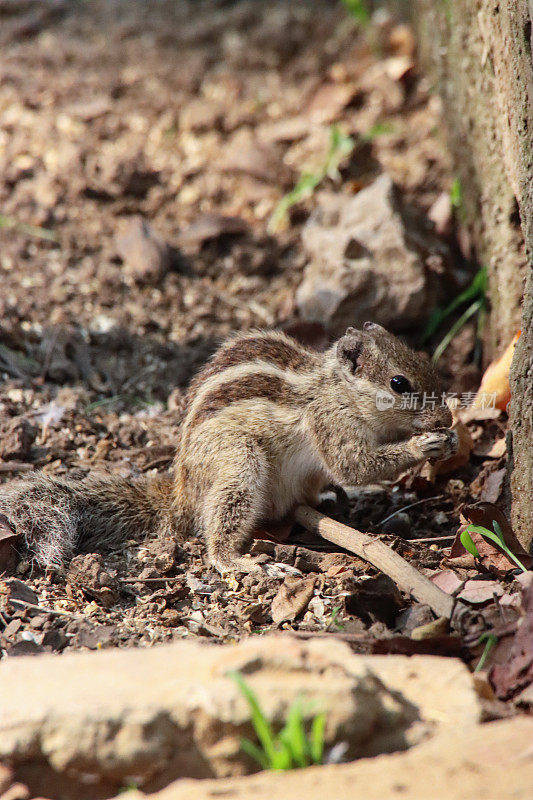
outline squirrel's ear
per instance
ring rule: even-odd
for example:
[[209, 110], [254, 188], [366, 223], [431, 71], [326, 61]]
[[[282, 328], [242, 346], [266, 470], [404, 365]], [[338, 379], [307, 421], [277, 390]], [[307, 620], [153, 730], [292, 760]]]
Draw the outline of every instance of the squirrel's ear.
[[364, 330], [370, 333], [387, 333], [386, 329], [376, 323], [370, 321], [366, 321], [363, 325]]
[[360, 361], [364, 346], [363, 336], [362, 332], [352, 328], [348, 328], [345, 335], [337, 342], [336, 353], [337, 358], [342, 365], [346, 367], [354, 374], [360, 365]]

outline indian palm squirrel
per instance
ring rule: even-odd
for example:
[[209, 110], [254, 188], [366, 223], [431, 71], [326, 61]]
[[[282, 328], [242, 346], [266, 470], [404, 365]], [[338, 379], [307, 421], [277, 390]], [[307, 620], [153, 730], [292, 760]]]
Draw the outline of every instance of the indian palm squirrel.
[[440, 380], [432, 364], [377, 324], [366, 322], [361, 331], [351, 328], [326, 352], [312, 351], [280, 332], [262, 331], [237, 335], [226, 342], [193, 380], [186, 396], [186, 412], [177, 433], [179, 439], [171, 476], [131, 478], [92, 475], [80, 480], [41, 475], [9, 484], [0, 494], [0, 509], [17, 533], [21, 533], [31, 556], [42, 566], [62, 567], [76, 552], [100, 550], [149, 533], [182, 539], [199, 532], [205, 539], [209, 561], [220, 572], [265, 570], [276, 575], [275, 565], [260, 565], [245, 552], [254, 531], [263, 522], [281, 520], [299, 503], [316, 504], [320, 492], [331, 483], [347, 487], [396, 478], [400, 473], [428, 459], [448, 458], [458, 447], [450, 411], [446, 405], [402, 402], [411, 393], [441, 397]]

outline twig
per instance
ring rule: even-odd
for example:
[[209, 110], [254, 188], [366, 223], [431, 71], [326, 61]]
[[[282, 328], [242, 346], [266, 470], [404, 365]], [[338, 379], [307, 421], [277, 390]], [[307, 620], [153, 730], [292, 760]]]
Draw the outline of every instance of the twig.
[[398, 554], [377, 538], [342, 524], [305, 505], [299, 505], [294, 512], [295, 520], [309, 530], [334, 543], [354, 553], [392, 578], [402, 591], [410, 594], [420, 602], [429, 605], [438, 617], [451, 618], [456, 602], [454, 598], [444, 592], [419, 572]]
[[421, 538], [406, 540], [406, 542], [413, 543], [427, 543], [443, 541], [452, 541], [455, 539], [455, 535], [445, 535], [441, 536]]
[[379, 524], [382, 525], [386, 522], [393, 518], [400, 513], [411, 508], [430, 501], [434, 500], [438, 500], [442, 499], [445, 495], [441, 495], [422, 499], [414, 502], [399, 509], [398, 509], [382, 520]]
[[143, 583], [147, 584], [151, 583], [174, 582], [184, 580], [184, 575], [178, 576], [166, 577], [136, 578], [128, 578], [120, 579], [119, 583], [128, 584]]
[[86, 619], [82, 615], [78, 615], [73, 612], [71, 612], [64, 610], [59, 610], [31, 603], [21, 600], [13, 598], [8, 598], [8, 603], [14, 605], [18, 605], [31, 610], [36, 610], [46, 614], [50, 614], [58, 616], [67, 616], [72, 618], [77, 617], [75, 618]]

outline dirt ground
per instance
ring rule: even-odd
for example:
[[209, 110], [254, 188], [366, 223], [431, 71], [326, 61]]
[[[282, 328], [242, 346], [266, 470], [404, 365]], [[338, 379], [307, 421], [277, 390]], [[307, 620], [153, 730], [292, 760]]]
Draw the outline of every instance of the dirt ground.
[[[228, 333], [255, 327], [280, 327], [323, 347], [329, 331], [304, 325], [296, 318], [295, 293], [306, 261], [299, 234], [316, 200], [315, 195], [294, 206], [285, 227], [270, 234], [267, 224], [277, 203], [295, 184], [301, 171], [323, 161], [334, 122], [358, 142], [336, 180], [326, 179], [323, 186], [352, 196], [382, 171], [389, 173], [406, 199], [426, 214], [453, 183], [445, 148], [439, 99], [417, 68], [411, 31], [384, 18], [362, 31], [339, 3], [317, 0], [306, 2], [129, 1], [0, 3], [0, 266], [3, 284], [0, 299], [0, 475], [5, 482], [42, 468], [52, 474], [82, 475], [99, 468], [126, 475], [168, 469], [182, 397], [192, 375]], [[41, 574], [25, 559], [15, 569], [16, 583], [0, 587], [0, 643], [5, 655], [115, 646], [144, 646], [189, 636], [226, 641], [280, 626], [302, 634], [331, 632], [363, 650], [460, 653], [461, 641], [445, 636], [414, 644], [409, 631], [433, 620], [429, 608], [414, 604], [371, 567], [296, 529], [287, 543], [257, 542], [254, 548], [300, 568], [306, 577], [290, 596], [288, 620], [272, 621], [272, 602], [280, 590], [280, 579], [224, 581], [206, 563], [201, 543], [130, 542], [118, 553], [79, 556], [66, 574]], [[478, 500], [496, 502], [504, 490], [506, 415], [468, 424], [475, 445], [469, 464], [432, 482], [425, 474], [405, 477], [396, 484], [362, 489], [345, 500], [327, 499], [323, 509], [357, 528], [378, 534], [428, 576], [452, 567], [462, 581], [480, 576], [472, 560], [448, 561], [449, 547], [458, 528], [460, 507]], [[473, 361], [474, 327], [466, 327], [447, 352], [441, 368], [451, 390], [476, 389], [481, 371]], [[148, 261], [138, 261], [140, 216], [156, 244]], [[497, 578], [506, 591], [514, 579], [509, 571]], [[448, 243], [460, 254], [454, 231], [447, 231]]]

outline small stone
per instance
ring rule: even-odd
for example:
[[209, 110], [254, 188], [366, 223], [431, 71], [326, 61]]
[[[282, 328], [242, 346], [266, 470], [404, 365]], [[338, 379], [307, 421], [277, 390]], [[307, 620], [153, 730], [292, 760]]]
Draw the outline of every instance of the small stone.
[[20, 629], [22, 625], [22, 620], [14, 617], [3, 630], [2, 635], [4, 638], [9, 639], [15, 636]]
[[164, 624], [170, 627], [176, 627], [180, 625], [182, 617], [178, 611], [174, 609], [165, 609], [161, 615], [162, 620]]
[[404, 538], [409, 538], [412, 528], [411, 520], [408, 513], [404, 512], [398, 512], [396, 515], [381, 525], [381, 533], [389, 535], [395, 535]]
[[37, 655], [44, 652], [43, 646], [32, 640], [21, 640], [7, 648], [8, 656], [12, 657], [17, 656]]
[[134, 217], [130, 222], [124, 234], [118, 237], [116, 241], [117, 252], [124, 262], [124, 272], [137, 282], [145, 284], [159, 284], [170, 268], [172, 263], [172, 252], [170, 247], [158, 236], [147, 222], [142, 217]]
[[4, 461], [8, 460], [17, 459], [23, 461], [28, 458], [33, 443], [37, 434], [37, 428], [33, 425], [24, 417], [16, 417], [0, 425], [0, 460]]
[[67, 577], [70, 584], [80, 588], [92, 597], [96, 598], [101, 604], [108, 608], [112, 606], [117, 600], [117, 584], [116, 571], [108, 572], [105, 568], [103, 558], [100, 554], [88, 553], [73, 557], [68, 570]]
[[18, 600], [34, 605], [38, 605], [39, 600], [37, 595], [27, 584], [17, 579], [13, 578], [6, 581], [5, 584], [8, 590], [8, 600]]
[[59, 629], [51, 629], [46, 631], [42, 640], [42, 646], [46, 648], [50, 648], [54, 651], [62, 651], [68, 643], [68, 639], [65, 633]]
[[405, 635], [410, 635], [413, 630], [422, 626], [426, 626], [434, 620], [433, 614], [429, 606], [422, 604], [416, 603], [401, 613], [397, 619], [397, 627], [400, 632]]

